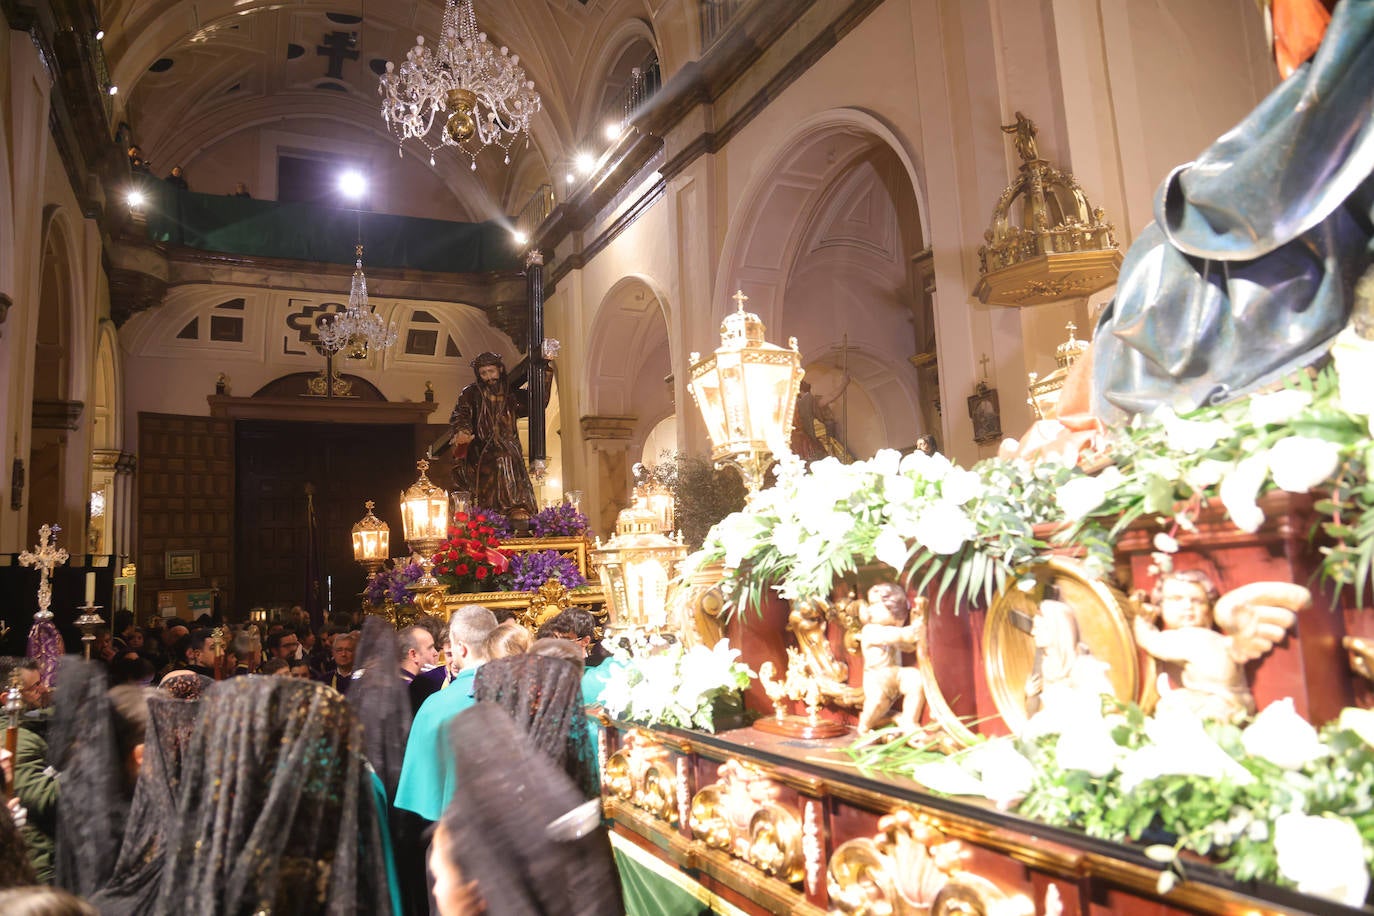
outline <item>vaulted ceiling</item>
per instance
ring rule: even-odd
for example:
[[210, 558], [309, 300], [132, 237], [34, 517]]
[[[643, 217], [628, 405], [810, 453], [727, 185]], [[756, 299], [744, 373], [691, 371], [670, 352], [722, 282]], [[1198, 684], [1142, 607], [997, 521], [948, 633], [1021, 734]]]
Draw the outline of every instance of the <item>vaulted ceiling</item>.
[[[437, 42], [443, 11], [442, 0], [97, 0], [111, 82], [119, 87], [116, 119], [124, 121], [158, 173], [201, 157], [220, 166], [226, 157], [246, 159], [238, 174], [249, 174], [262, 158], [260, 144], [243, 137], [267, 128], [326, 136], [345, 147], [394, 145], [381, 118], [377, 79], [388, 60], [401, 62], [420, 34], [431, 44]], [[531, 144], [512, 151], [512, 165], [504, 165], [499, 151], [486, 151], [472, 172], [467, 161], [446, 150], [429, 166], [429, 154], [417, 145], [404, 150], [417, 185], [441, 187], [451, 196], [452, 219], [482, 219], [518, 208], [532, 189], [565, 171], [580, 147], [598, 142], [602, 109], [623, 82], [628, 66], [659, 46], [651, 22], [671, 0], [476, 0], [477, 22], [493, 43], [515, 52], [540, 95], [543, 109], [533, 122]]]

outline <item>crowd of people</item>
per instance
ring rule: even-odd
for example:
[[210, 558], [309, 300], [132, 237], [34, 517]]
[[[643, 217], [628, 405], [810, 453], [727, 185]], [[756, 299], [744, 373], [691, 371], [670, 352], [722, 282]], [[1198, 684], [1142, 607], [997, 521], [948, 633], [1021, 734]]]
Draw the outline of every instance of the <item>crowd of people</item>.
[[50, 690], [32, 659], [0, 660], [0, 668], [20, 714], [13, 754], [0, 751], [7, 805], [0, 808], [0, 912], [56, 914], [187, 912], [214, 914], [609, 914], [623, 911], [618, 877], [600, 812], [595, 719], [588, 715], [613, 664], [594, 642], [595, 618], [584, 610], [567, 609], [534, 633], [480, 605], [456, 608], [448, 621], [426, 616], [398, 632], [381, 617], [339, 618], [317, 631], [301, 611], [265, 629], [169, 618], [142, 629], [126, 614], [96, 636], [91, 660], [64, 656]]

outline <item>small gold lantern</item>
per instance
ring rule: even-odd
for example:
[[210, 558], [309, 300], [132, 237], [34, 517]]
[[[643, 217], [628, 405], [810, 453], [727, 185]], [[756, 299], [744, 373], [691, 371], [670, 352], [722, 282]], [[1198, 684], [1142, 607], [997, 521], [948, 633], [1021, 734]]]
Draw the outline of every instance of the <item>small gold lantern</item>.
[[389, 557], [389, 527], [386, 522], [376, 517], [373, 511], [375, 503], [369, 499], [365, 503], [366, 515], [352, 527], [352, 538], [354, 559], [367, 571], [369, 580], [373, 579]]
[[660, 516], [649, 507], [643, 496], [636, 496], [634, 503], [618, 514], [615, 537], [592, 552], [598, 561], [603, 589], [611, 603], [608, 633], [636, 629], [659, 630], [667, 625], [667, 591], [678, 564], [687, 555], [687, 547], [679, 540], [674, 540], [659, 532]]
[[433, 554], [446, 537], [449, 520], [449, 505], [447, 492], [427, 479], [428, 460], [421, 459], [417, 464], [419, 479], [401, 494], [401, 503], [403, 530], [407, 545], [422, 566], [423, 574], [413, 585], [417, 588], [438, 588], [441, 584], [432, 576]]
[[744, 302], [749, 298], [739, 291], [733, 296], [738, 310], [725, 318], [721, 326], [721, 346], [704, 361], [696, 351], [690, 355], [690, 389], [706, 423], [713, 446], [712, 457], [717, 466], [728, 464], [737, 467], [750, 494], [760, 489], [776, 448], [787, 448], [803, 371], [795, 337], [786, 349], [764, 341], [765, 326], [756, 314], [744, 312]]

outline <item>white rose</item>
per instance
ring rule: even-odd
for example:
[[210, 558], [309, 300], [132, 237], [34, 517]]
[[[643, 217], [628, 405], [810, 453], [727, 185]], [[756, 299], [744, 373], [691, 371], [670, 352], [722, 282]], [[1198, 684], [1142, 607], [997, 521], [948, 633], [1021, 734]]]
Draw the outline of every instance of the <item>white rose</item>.
[[997, 739], [976, 746], [969, 752], [968, 764], [979, 771], [983, 795], [994, 802], [1000, 809], [1005, 809], [1019, 801], [1029, 792], [1035, 778], [1035, 769], [1031, 762], [1018, 752], [1009, 739]]
[[1109, 489], [1100, 476], [1085, 476], [1071, 479], [1057, 489], [1055, 497], [1066, 518], [1070, 520], [1077, 520], [1083, 518], [1096, 509], [1105, 501]]
[[1056, 744], [1056, 759], [1059, 765], [1065, 768], [1085, 771], [1094, 777], [1104, 777], [1115, 769], [1126, 750], [1112, 738], [1110, 729], [1099, 715], [1096, 722], [1089, 719], [1081, 719], [1061, 734]]
[[1204, 490], [1220, 482], [1229, 471], [1234, 467], [1233, 463], [1211, 459], [1204, 459], [1193, 467], [1186, 470], [1183, 475], [1183, 480], [1195, 490]]
[[878, 450], [874, 457], [865, 463], [868, 471], [883, 475], [896, 475], [899, 471], [902, 458], [901, 453], [894, 449], [884, 448]]
[[1249, 405], [1249, 417], [1252, 424], [1259, 427], [1282, 425], [1298, 415], [1313, 401], [1310, 393], [1293, 389], [1286, 389], [1267, 394], [1257, 394], [1251, 397]]
[[1291, 436], [1276, 443], [1270, 450], [1268, 460], [1275, 484], [1288, 492], [1305, 493], [1321, 483], [1335, 473], [1340, 461], [1340, 446], [1327, 440], [1302, 436]]
[[1353, 414], [1368, 416], [1374, 415], [1374, 341], [1365, 340], [1351, 327], [1347, 327], [1337, 337], [1330, 351], [1334, 361], [1339, 384], [1339, 398], [1342, 408]]
[[1332, 816], [1323, 817], [1291, 812], [1279, 816], [1275, 822], [1274, 843], [1280, 875], [1297, 884], [1299, 892], [1337, 901], [1348, 906], [1362, 906], [1368, 893], [1370, 877], [1365, 862], [1364, 844], [1356, 826], [1348, 819]]
[[976, 535], [976, 529], [971, 520], [960, 507], [942, 500], [932, 505], [920, 515], [912, 534], [915, 539], [933, 553], [941, 555], [949, 555], [958, 552], [966, 542]]
[[1322, 744], [1314, 727], [1297, 714], [1291, 697], [1273, 702], [1261, 711], [1242, 733], [1242, 742], [1247, 752], [1289, 770], [1295, 770], [1312, 761], [1326, 756], [1329, 750]]
[[910, 549], [905, 538], [892, 526], [888, 525], [883, 527], [873, 545], [874, 556], [881, 562], [901, 573]]
[[1374, 711], [1355, 707], [1346, 707], [1340, 714], [1338, 721], [1338, 728], [1345, 730], [1352, 731], [1370, 746], [1374, 748]]
[[1172, 451], [1190, 454], [1205, 451], [1215, 445], [1219, 440], [1230, 437], [1233, 428], [1222, 420], [1200, 421], [1181, 419], [1171, 408], [1163, 407], [1156, 411], [1155, 417], [1165, 428], [1167, 445]]
[[977, 473], [960, 468], [954, 468], [943, 479], [941, 487], [941, 494], [943, 499], [956, 505], [964, 505], [982, 493], [984, 488], [983, 484]]
[[1157, 532], [1153, 539], [1153, 545], [1156, 551], [1168, 554], [1173, 554], [1178, 552], [1179, 548], [1179, 544], [1176, 538], [1164, 532]]
[[1253, 775], [1225, 752], [1207, 735], [1200, 721], [1189, 714], [1181, 712], [1159, 714], [1145, 723], [1145, 730], [1150, 743], [1124, 757], [1120, 764], [1122, 792], [1129, 792], [1142, 783], [1166, 775], [1196, 776], [1213, 779], [1226, 778], [1238, 785], [1247, 785], [1254, 781]]
[[1222, 480], [1219, 492], [1220, 498], [1234, 524], [1243, 531], [1254, 532], [1262, 525], [1265, 516], [1255, 501], [1268, 473], [1267, 455], [1261, 454], [1245, 458]]

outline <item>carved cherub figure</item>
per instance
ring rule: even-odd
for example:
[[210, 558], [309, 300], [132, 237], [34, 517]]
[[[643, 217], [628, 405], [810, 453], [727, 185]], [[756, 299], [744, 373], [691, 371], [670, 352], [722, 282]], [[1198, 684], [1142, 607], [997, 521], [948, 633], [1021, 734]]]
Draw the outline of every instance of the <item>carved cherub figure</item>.
[[859, 637], [862, 652], [864, 701], [858, 724], [860, 735], [869, 732], [885, 718], [898, 698], [902, 698], [902, 709], [897, 718], [899, 726], [910, 729], [919, 728], [921, 713], [924, 707], [924, 680], [918, 668], [902, 666], [902, 652], [914, 651], [925, 636], [925, 597], [917, 598], [916, 622], [907, 623], [911, 609], [904, 589], [892, 582], [882, 582], [871, 587], [860, 613], [862, 624]]
[[[1204, 719], [1235, 721], [1255, 712], [1255, 703], [1246, 677], [1245, 664], [1266, 655], [1295, 622], [1297, 612], [1310, 605], [1311, 595], [1305, 587], [1283, 582], [1256, 582], [1221, 595], [1207, 574], [1193, 570], [1166, 573], [1158, 580], [1148, 602], [1141, 591], [1131, 597], [1136, 613], [1133, 626], [1138, 645], [1165, 665], [1158, 681], [1160, 696], [1158, 711], [1182, 708]], [[1156, 626], [1162, 618], [1163, 630]]]

